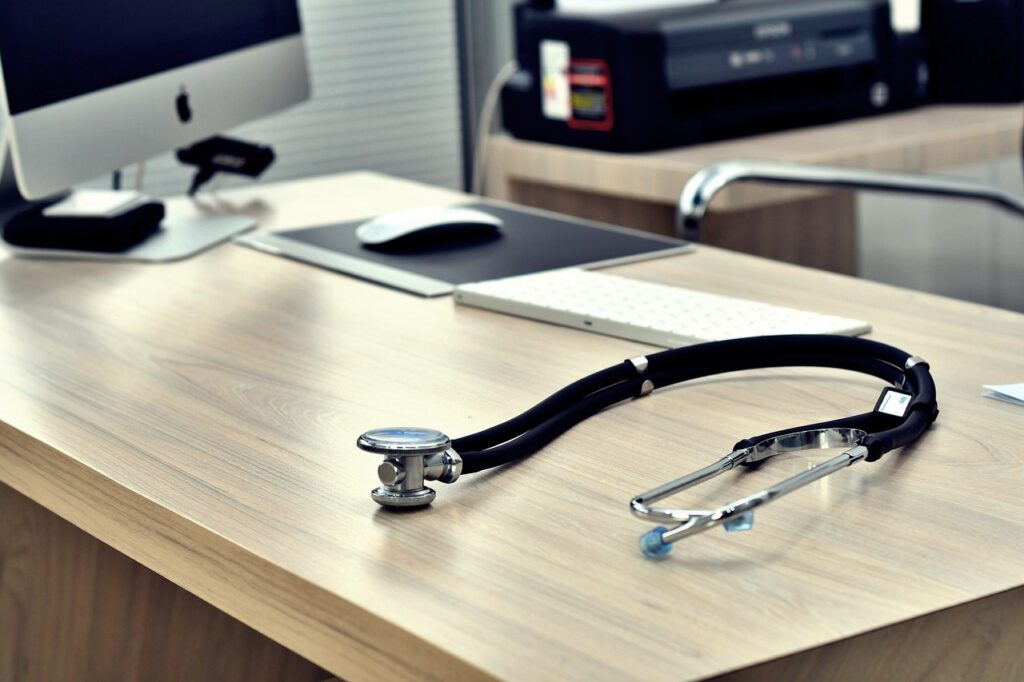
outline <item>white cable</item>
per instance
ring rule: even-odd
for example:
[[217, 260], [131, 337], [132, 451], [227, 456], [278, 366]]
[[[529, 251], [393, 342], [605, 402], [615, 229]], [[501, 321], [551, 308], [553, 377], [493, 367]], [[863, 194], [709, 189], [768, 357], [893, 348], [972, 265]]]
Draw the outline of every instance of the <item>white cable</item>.
[[146, 163], [144, 161], [138, 163], [136, 167], [135, 182], [135, 190], [141, 193], [143, 190]]
[[0, 123], [0, 177], [2, 177], [8, 155], [8, 144], [6, 131], [4, 126]]
[[472, 173], [471, 192], [480, 196], [484, 189], [488, 139], [493, 126], [498, 100], [501, 90], [518, 68], [517, 62], [513, 60], [503, 66], [492, 81], [484, 98], [478, 120], [476, 135]]

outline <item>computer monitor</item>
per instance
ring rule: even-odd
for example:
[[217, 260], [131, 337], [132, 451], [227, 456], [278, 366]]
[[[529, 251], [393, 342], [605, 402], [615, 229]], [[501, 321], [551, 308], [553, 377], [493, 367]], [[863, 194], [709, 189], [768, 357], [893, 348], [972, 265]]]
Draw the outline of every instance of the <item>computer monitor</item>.
[[0, 5], [0, 112], [20, 193], [27, 199], [41, 198], [167, 150], [177, 148], [302, 101], [310, 94], [297, 0], [4, 0]]

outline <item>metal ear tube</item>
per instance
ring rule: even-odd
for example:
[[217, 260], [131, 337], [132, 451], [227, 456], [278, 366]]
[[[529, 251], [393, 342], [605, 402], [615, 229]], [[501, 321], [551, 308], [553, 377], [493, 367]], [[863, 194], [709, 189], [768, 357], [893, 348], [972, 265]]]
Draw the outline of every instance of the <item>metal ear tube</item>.
[[[643, 554], [651, 558], [668, 554], [672, 543], [720, 525], [728, 532], [745, 531], [753, 528], [753, 515], [755, 509], [810, 483], [867, 458], [869, 449], [857, 443], [868, 434], [862, 430], [833, 428], [802, 431], [767, 439], [751, 447], [732, 452], [715, 463], [698, 471], [660, 486], [631, 499], [630, 508], [634, 515], [648, 521], [661, 521], [677, 524], [670, 528], [659, 526], [641, 536], [640, 547]], [[794, 451], [852, 446], [844, 453], [768, 488], [712, 510], [651, 508], [650, 504], [707, 481], [741, 464], [749, 464], [781, 454]]]

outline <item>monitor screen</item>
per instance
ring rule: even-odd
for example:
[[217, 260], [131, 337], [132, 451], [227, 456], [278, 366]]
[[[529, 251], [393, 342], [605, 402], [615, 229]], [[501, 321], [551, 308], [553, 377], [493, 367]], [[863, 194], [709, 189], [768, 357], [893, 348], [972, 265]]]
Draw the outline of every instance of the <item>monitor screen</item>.
[[14, 115], [196, 62], [301, 32], [296, 0], [1, 0], [0, 5], [0, 53], [10, 113]]

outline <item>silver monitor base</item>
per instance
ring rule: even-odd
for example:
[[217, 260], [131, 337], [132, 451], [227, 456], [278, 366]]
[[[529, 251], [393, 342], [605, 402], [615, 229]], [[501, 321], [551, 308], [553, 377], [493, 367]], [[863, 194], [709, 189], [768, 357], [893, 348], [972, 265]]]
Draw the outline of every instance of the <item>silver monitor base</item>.
[[127, 250], [115, 253], [19, 247], [7, 244], [8, 250], [16, 256], [30, 258], [146, 262], [166, 262], [180, 260], [197, 254], [255, 227], [256, 223], [254, 218], [231, 216], [210, 216], [178, 217], [170, 216], [165, 218], [159, 230], [145, 240]]
[[[180, 260], [199, 253], [253, 228], [257, 222], [253, 218], [234, 216], [207, 216], [177, 217], [172, 215], [164, 218], [159, 230], [140, 243], [125, 251], [113, 253], [71, 250], [28, 248], [5, 244], [9, 252], [20, 257], [35, 258], [143, 262], [164, 262]], [[28, 205], [20, 196], [16, 184], [4, 130], [0, 126], [0, 223]]]

